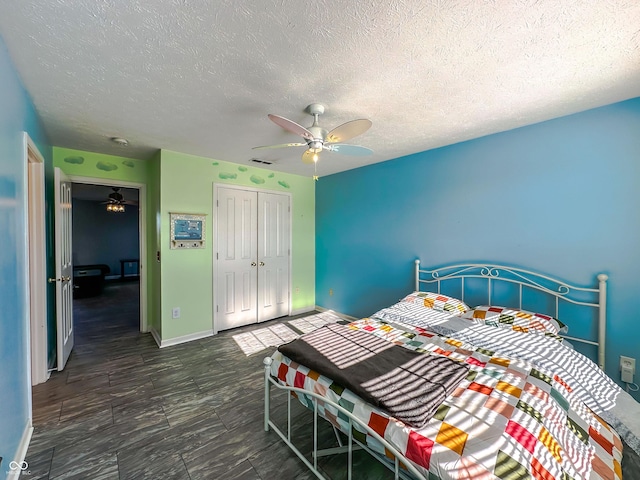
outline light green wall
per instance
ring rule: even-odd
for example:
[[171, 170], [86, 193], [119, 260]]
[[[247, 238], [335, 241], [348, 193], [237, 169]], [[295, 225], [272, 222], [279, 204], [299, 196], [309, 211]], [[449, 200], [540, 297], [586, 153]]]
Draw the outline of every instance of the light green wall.
[[74, 176], [93, 177], [103, 179], [120, 180], [146, 184], [148, 179], [147, 168], [147, 161], [140, 160], [123, 157], [101, 154], [57, 147], [54, 147], [53, 151], [54, 159], [54, 166], [58, 167], [68, 175]]
[[[292, 308], [293, 312], [315, 308], [315, 183], [312, 178], [275, 172], [251, 166], [246, 166], [163, 150], [146, 161], [63, 148], [53, 147], [54, 166], [61, 168], [67, 175], [134, 182], [146, 185], [147, 302], [148, 327], [154, 330], [163, 341], [191, 335], [196, 335], [212, 330], [213, 307], [213, 183], [238, 185], [291, 194], [292, 201]], [[173, 250], [169, 248], [170, 229], [169, 212], [206, 214], [206, 248], [193, 250]], [[181, 307], [181, 319], [172, 319], [172, 307]], [[155, 257], [160, 251], [160, 263]]]
[[148, 161], [147, 170], [148, 174], [147, 193], [147, 271], [149, 278], [147, 283], [148, 287], [148, 296], [147, 300], [148, 310], [147, 314], [148, 318], [148, 328], [155, 331], [160, 339], [162, 337], [161, 308], [161, 265], [157, 258], [157, 254], [160, 250], [160, 232], [161, 228], [160, 221], [160, 162], [161, 154], [159, 150], [152, 159]]
[[102, 180], [112, 180], [138, 183], [146, 186], [147, 211], [145, 220], [147, 256], [146, 261], [141, 261], [141, 268], [147, 268], [145, 277], [147, 298], [147, 318], [148, 328], [154, 327], [158, 331], [159, 320], [158, 315], [157, 296], [154, 292], [159, 291], [160, 277], [159, 268], [155, 264], [155, 253], [157, 249], [157, 244], [155, 230], [155, 223], [159, 195], [157, 177], [150, 174], [156, 170], [159, 159], [159, 151], [154, 158], [146, 161], [57, 147], [53, 147], [53, 165], [60, 168], [63, 172], [70, 176], [96, 178], [96, 184]]
[[[315, 183], [312, 178], [275, 172], [251, 166], [246, 166], [163, 150], [160, 162], [160, 178], [161, 258], [162, 280], [161, 293], [162, 339], [166, 340], [212, 330], [213, 306], [213, 183], [239, 185], [279, 192], [290, 192], [292, 200], [292, 307], [294, 311], [314, 308], [315, 303]], [[179, 213], [206, 214], [206, 249], [174, 250], [169, 249], [170, 233], [169, 216], [170, 212]], [[172, 307], [181, 307], [181, 319], [172, 319]]]

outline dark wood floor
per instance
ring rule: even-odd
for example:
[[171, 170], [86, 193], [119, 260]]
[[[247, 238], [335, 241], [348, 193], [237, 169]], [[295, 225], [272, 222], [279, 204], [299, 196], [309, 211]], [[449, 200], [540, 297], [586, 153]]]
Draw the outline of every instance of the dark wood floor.
[[[64, 372], [54, 372], [49, 381], [33, 388], [33, 410], [34, 432], [27, 454], [28, 469], [22, 479], [245, 479], [278, 480], [315, 478], [274, 433], [263, 431], [263, 359], [273, 348], [246, 357], [231, 336], [252, 328], [237, 329], [185, 344], [159, 349], [150, 334], [139, 334], [138, 282], [110, 283], [102, 295], [74, 301], [75, 346]], [[390, 474], [364, 453], [355, 454], [355, 478], [390, 478]], [[321, 465], [331, 478], [346, 478], [345, 455], [322, 459]], [[312, 421], [312, 415], [297, 402], [292, 402], [296, 425], [294, 439], [303, 438], [303, 431]], [[335, 445], [332, 430], [324, 424], [320, 441], [323, 446]], [[273, 414], [284, 422], [284, 408], [278, 407]], [[303, 451], [310, 450], [310, 441], [302, 440]]]

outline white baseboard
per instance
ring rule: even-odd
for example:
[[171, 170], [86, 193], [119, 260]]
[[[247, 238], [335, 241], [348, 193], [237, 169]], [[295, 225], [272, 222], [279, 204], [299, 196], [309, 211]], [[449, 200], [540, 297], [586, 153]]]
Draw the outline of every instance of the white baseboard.
[[[173, 338], [165, 340], [160, 339], [159, 347], [163, 348], [180, 344], [189, 342], [203, 338], [205, 338], [213, 335], [213, 329], [204, 331]], [[157, 340], [156, 341], [158, 344], [157, 331], [153, 338]]]
[[307, 306], [309, 307], [298, 308], [300, 309], [295, 309], [291, 311], [290, 316], [294, 316], [306, 313], [310, 313], [315, 311], [315, 306]]
[[322, 312], [331, 311], [340, 317], [346, 319], [344, 320], [354, 321], [359, 319], [358, 317], [354, 317], [331, 309], [329, 309], [319, 306], [316, 305], [315, 308], [318, 311]]
[[159, 348], [161, 348], [162, 341], [160, 336], [159, 334], [155, 328], [151, 328], [150, 332], [155, 341]]
[[[163, 340], [155, 328], [151, 328], [150, 332], [159, 348], [163, 348], [189, 342], [214, 335], [213, 329], [164, 340]], [[295, 316], [306, 313], [311, 313], [315, 311], [328, 311], [330, 310], [319, 306], [313, 306], [292, 310], [289, 316]], [[331, 310], [337, 315], [350, 321], [357, 320], [357, 318]]]
[[[7, 472], [8, 470], [7, 480], [17, 480], [23, 471], [26, 473], [30, 470], [24, 462], [32, 435], [33, 431], [34, 430], [30, 419], [29, 419], [22, 436], [19, 446], [13, 459], [7, 459]], [[12, 470], [10, 466], [13, 460], [18, 466], [18, 468]]]

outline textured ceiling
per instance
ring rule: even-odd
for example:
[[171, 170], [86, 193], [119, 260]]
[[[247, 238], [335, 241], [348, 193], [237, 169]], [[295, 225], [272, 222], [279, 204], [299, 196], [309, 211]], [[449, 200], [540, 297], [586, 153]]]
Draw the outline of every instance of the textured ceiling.
[[[274, 162], [271, 169], [312, 176], [313, 167], [299, 161], [304, 147], [252, 151], [250, 147], [299, 141], [266, 118], [272, 112], [309, 127], [312, 119], [303, 109], [316, 101], [327, 107], [319, 123], [328, 130], [351, 119], [368, 118], [374, 123], [370, 130], [349, 142], [374, 149], [371, 157], [353, 157], [324, 152], [317, 169], [321, 176], [640, 96], [640, 0], [431, 0], [307, 0], [28, 0], [0, 1], [0, 33], [54, 145], [144, 159], [160, 148], [244, 164], [252, 158]], [[108, 141], [113, 136], [127, 137], [131, 145], [123, 148]]]

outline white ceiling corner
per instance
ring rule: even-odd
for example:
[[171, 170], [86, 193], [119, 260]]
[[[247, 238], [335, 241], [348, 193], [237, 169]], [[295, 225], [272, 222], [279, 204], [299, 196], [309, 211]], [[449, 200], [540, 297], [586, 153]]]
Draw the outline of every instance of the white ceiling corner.
[[[355, 118], [370, 118], [374, 124], [368, 132], [346, 143], [359, 144], [375, 150], [371, 157], [352, 157], [325, 152], [318, 166], [321, 176], [426, 150], [640, 96], [640, 3], [636, 0], [593, 1], [589, 0], [399, 0], [387, 1], [321, 0], [317, 1], [275, 0], [248, 1], [148, 0], [3, 0], [0, 4], [0, 33], [54, 145], [144, 159], [160, 148], [244, 164], [252, 157], [273, 162], [271, 169], [310, 176], [314, 168], [299, 161], [303, 148], [252, 150], [253, 146], [299, 141], [267, 119], [268, 112], [277, 114], [309, 127], [312, 119], [303, 109], [314, 101], [327, 106], [319, 123], [329, 129]], [[111, 136], [126, 137], [130, 143], [125, 149], [108, 141]]]

